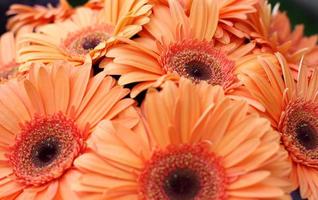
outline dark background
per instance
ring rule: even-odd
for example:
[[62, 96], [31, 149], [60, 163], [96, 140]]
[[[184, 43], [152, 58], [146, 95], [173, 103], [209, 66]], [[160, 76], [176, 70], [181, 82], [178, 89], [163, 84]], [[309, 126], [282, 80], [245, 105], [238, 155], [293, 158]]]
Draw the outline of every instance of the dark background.
[[[318, 0], [269, 0], [274, 4], [279, 2], [281, 6], [280, 5], [281, 10], [286, 10], [290, 18], [294, 25], [297, 24], [305, 24], [306, 28], [305, 29], [306, 35], [310, 35], [318, 33]], [[24, 4], [32, 5], [37, 4], [45, 5], [49, 3], [53, 5], [57, 4], [58, 0], [4, 0], [0, 0], [0, 13], [3, 15], [0, 18], [0, 33], [5, 32], [5, 26], [7, 18], [5, 14], [11, 4], [17, 3]], [[70, 1], [73, 6], [80, 5], [86, 2], [86, 0], [72, 0]], [[293, 192], [293, 196], [295, 200], [299, 200], [300, 198], [297, 192]]]

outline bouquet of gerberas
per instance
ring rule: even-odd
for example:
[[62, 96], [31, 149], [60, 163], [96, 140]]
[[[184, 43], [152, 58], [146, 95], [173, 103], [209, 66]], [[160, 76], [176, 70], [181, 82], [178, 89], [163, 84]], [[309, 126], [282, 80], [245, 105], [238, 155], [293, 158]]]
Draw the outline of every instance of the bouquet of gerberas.
[[9, 11], [8, 32], [0, 37], [0, 199], [38, 200], [224, 200], [291, 199], [290, 193], [298, 188], [303, 199], [318, 200], [318, 69], [318, 57], [317, 36], [303, 37], [303, 26], [297, 26], [293, 32], [288, 17], [264, 0], [92, 0], [80, 7], [72, 8], [66, 0], [61, 0], [58, 6], [36, 6], [12, 5]]

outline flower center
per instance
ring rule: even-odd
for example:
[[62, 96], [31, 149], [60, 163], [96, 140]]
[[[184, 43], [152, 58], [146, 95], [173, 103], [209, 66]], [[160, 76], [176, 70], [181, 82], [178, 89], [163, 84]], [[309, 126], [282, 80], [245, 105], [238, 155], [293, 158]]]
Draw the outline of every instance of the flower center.
[[83, 57], [101, 43], [109, 39], [112, 34], [114, 29], [113, 26], [106, 24], [101, 24], [103, 25], [98, 25], [85, 28], [73, 33], [70, 33], [67, 37], [62, 43], [62, 48], [66, 53], [72, 56], [76, 56]]
[[84, 50], [89, 50], [87, 51], [94, 49], [99, 43], [103, 41], [102, 38], [104, 36], [100, 35], [101, 36], [95, 35], [90, 35], [85, 38], [83, 38], [83, 42], [82, 40], [81, 45]]
[[71, 167], [75, 158], [76, 158], [83, 147], [83, 140], [82, 135], [73, 120], [68, 119], [62, 114], [60, 113], [49, 116], [37, 116], [32, 120], [24, 125], [21, 132], [18, 136], [9, 156], [9, 159], [15, 174], [20, 182], [26, 185], [40, 186], [63, 175], [65, 171]]
[[236, 80], [233, 71], [234, 71], [235, 63], [229, 59], [227, 57], [224, 53], [214, 47], [214, 46], [211, 42], [203, 41], [189, 40], [186, 40], [173, 44], [165, 48], [161, 56], [160, 61], [165, 70], [171, 72], [175, 72], [182, 76], [190, 79], [196, 82], [205, 81], [213, 85], [220, 85], [226, 88], [230, 87]]
[[282, 127], [282, 139], [284, 144], [286, 148], [290, 153], [294, 161], [305, 165], [318, 168], [318, 134], [317, 130], [318, 126], [318, 105], [313, 102], [305, 102], [301, 100], [296, 101], [292, 102], [287, 106], [286, 115], [283, 120]]
[[306, 122], [300, 122], [296, 127], [296, 138], [300, 144], [308, 150], [312, 150], [318, 147], [318, 134], [315, 127], [314, 127], [310, 124]]
[[190, 76], [198, 80], [209, 80], [212, 75], [212, 72], [209, 66], [208, 66], [204, 63], [200, 61], [197, 61], [193, 60], [188, 63], [184, 63], [186, 64], [184, 65], [186, 73]]
[[32, 161], [36, 167], [44, 167], [48, 165], [54, 161], [57, 157], [60, 152], [61, 146], [61, 145], [58, 139], [53, 137], [48, 137], [39, 142], [32, 147], [31, 154], [33, 157], [32, 156]]
[[204, 144], [199, 144], [195, 145], [188, 145], [170, 146], [163, 150], [158, 150], [154, 152], [151, 158], [147, 163], [139, 178], [141, 199], [148, 200], [192, 200], [196, 199], [205, 200], [222, 200], [226, 198], [225, 190], [227, 185], [227, 180], [224, 169], [221, 165], [220, 158], [209, 152]]
[[164, 190], [167, 195], [173, 199], [193, 199], [198, 193], [200, 189], [200, 181], [196, 172], [190, 169], [184, 168], [179, 168], [181, 169], [176, 169], [168, 174], [168, 175], [164, 184]]

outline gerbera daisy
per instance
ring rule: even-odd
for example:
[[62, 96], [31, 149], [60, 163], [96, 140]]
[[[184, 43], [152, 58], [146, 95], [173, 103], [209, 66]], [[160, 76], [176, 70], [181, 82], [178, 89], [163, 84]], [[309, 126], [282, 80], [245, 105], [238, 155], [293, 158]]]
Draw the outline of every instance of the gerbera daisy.
[[142, 108], [146, 130], [132, 131], [119, 124], [113, 124], [108, 121], [101, 121], [87, 144], [90, 151], [84, 154], [75, 161], [75, 166], [82, 170], [80, 184], [74, 184], [74, 189], [81, 192], [95, 192], [105, 194], [103, 199], [156, 200], [183, 200], [198, 199], [203, 200], [246, 199], [281, 199], [286, 195], [285, 191], [289, 186], [288, 177], [290, 170], [287, 152], [280, 150], [279, 135], [271, 128], [268, 120], [261, 118], [256, 114], [248, 114], [248, 104], [242, 101], [234, 101], [225, 96], [220, 86], [211, 86], [205, 83], [195, 85], [189, 80], [181, 79], [178, 87], [171, 81], [166, 83], [161, 91], [150, 90], [147, 95]]
[[302, 56], [306, 53], [302, 64], [313, 68], [318, 65], [318, 45], [317, 47], [318, 36], [316, 35], [309, 37], [304, 36], [304, 25], [297, 25], [293, 31], [289, 18], [286, 13], [279, 12], [277, 5], [272, 11], [271, 5], [267, 1], [261, 0], [258, 6], [259, 12], [254, 13], [249, 15], [249, 19], [238, 24], [237, 27], [248, 34], [257, 44], [255, 51], [269, 52], [270, 53], [279, 52], [284, 55], [296, 78], [297, 77], [298, 67], [298, 63]]
[[252, 71], [245, 71], [245, 75], [240, 75], [240, 78], [255, 98], [264, 105], [267, 111], [263, 115], [270, 119], [274, 128], [281, 132], [282, 138], [282, 142], [288, 152], [293, 163], [293, 167], [291, 179], [295, 187], [300, 187], [301, 196], [310, 200], [318, 200], [318, 131], [318, 71], [316, 68], [310, 77], [310, 70], [305, 66], [301, 64], [296, 83], [286, 61], [281, 54], [277, 54], [277, 56], [282, 68], [283, 75], [275, 68], [273, 63], [265, 59], [259, 58], [261, 64], [268, 77], [264, 77]]
[[18, 58], [20, 62], [43, 62], [48, 63], [63, 59], [72, 62], [76, 65], [82, 64], [84, 61], [87, 54], [90, 54], [94, 61], [104, 55], [107, 48], [110, 43], [114, 42], [116, 36], [128, 38], [131, 37], [141, 30], [141, 26], [149, 21], [148, 17], [151, 11], [151, 5], [147, 5], [147, 0], [134, 0], [130, 1], [112, 0], [106, 0], [104, 3], [104, 9], [99, 11], [83, 7], [76, 9], [75, 14], [69, 19], [65, 21], [47, 25], [38, 29], [37, 33], [33, 33], [26, 35], [21, 42], [32, 43], [21, 50]]
[[19, 4], [15, 4], [11, 5], [9, 11], [6, 13], [11, 16], [7, 24], [7, 29], [15, 32], [19, 31], [22, 27], [27, 26], [32, 30], [39, 26], [44, 25], [58, 21], [61, 21], [67, 19], [71, 15], [73, 11], [72, 7], [68, 4], [67, 0], [60, 0], [58, 6], [54, 7], [48, 3], [47, 7], [39, 5], [30, 6]]
[[167, 79], [177, 79], [180, 77], [186, 77], [196, 82], [205, 81], [213, 85], [219, 85], [223, 86], [225, 90], [229, 91], [239, 85], [233, 72], [235, 68], [235, 61], [247, 54], [255, 47], [253, 43], [244, 44], [242, 40], [237, 40], [227, 45], [221, 45], [213, 40], [217, 27], [219, 14], [218, 5], [214, 2], [198, 0], [193, 1], [189, 17], [187, 16], [179, 2], [171, 0], [169, 2], [170, 8], [160, 5], [154, 6], [151, 22], [145, 26], [147, 33], [141, 33], [142, 36], [134, 41], [121, 39], [129, 44], [115, 46], [108, 51], [104, 60], [100, 65], [108, 73], [114, 75], [120, 75], [119, 84], [123, 85], [136, 82], [138, 83], [132, 90], [131, 94], [132, 98], [142, 91], [150, 87], [155, 87], [159, 85]]
[[[201, 0], [204, 1], [208, 1], [215, 4], [218, 4], [219, 8], [219, 17], [216, 32], [214, 38], [221, 43], [228, 44], [232, 41], [233, 37], [243, 38], [246, 34], [235, 27], [235, 24], [240, 21], [247, 19], [247, 14], [253, 13], [257, 11], [255, 7], [258, 1], [259, 0]], [[191, 5], [194, 0], [178, 0], [188, 14], [191, 9]], [[158, 3], [163, 3], [168, 4], [168, 0], [153, 0], [153, 2]]]
[[130, 91], [114, 85], [116, 81], [102, 73], [90, 79], [91, 66], [87, 65], [76, 68], [66, 63], [58, 63], [53, 65], [41, 66], [33, 66], [30, 70], [28, 77], [22, 80], [12, 79], [0, 85], [0, 175], [0, 199], [6, 199], [49, 200], [58, 199], [71, 200], [82, 199], [89, 194], [83, 193], [79, 196], [70, 188], [79, 173], [73, 165], [73, 160], [86, 150], [86, 139], [95, 128], [96, 124], [103, 119], [109, 119], [115, 122], [124, 120], [127, 127], [133, 128], [138, 121], [138, 115], [132, 106], [133, 100], [129, 99], [123, 99]]

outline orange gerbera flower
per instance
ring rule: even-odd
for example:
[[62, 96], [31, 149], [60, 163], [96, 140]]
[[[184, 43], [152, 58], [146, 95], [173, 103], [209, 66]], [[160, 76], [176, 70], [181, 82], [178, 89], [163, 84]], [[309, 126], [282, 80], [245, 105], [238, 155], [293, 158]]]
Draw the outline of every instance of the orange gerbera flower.
[[246, 75], [241, 75], [241, 79], [249, 90], [252, 95], [260, 102], [264, 105], [267, 110], [264, 115], [270, 119], [273, 127], [282, 133], [282, 142], [288, 151], [293, 164], [292, 174], [291, 178], [295, 186], [300, 187], [301, 196], [310, 200], [314, 200], [318, 199], [318, 113], [318, 71], [316, 68], [310, 78], [310, 70], [302, 64], [298, 74], [297, 83], [295, 83], [292, 73], [286, 61], [281, 54], [277, 54], [277, 56], [282, 68], [283, 76], [273, 65], [273, 63], [265, 59], [260, 59], [260, 63], [268, 77], [263, 77], [252, 71], [246, 71]]
[[67, 60], [77, 65], [82, 64], [85, 60], [86, 55], [89, 53], [94, 61], [102, 57], [105, 53], [108, 46], [109, 45], [114, 42], [116, 36], [130, 38], [142, 29], [141, 26], [149, 21], [148, 17], [151, 11], [151, 6], [147, 4], [147, 1], [141, 0], [123, 1], [119, 0], [106, 0], [105, 2], [104, 9], [99, 11], [83, 7], [76, 9], [75, 14], [69, 19], [63, 22], [47, 25], [39, 28], [37, 33], [33, 33], [25, 35], [24, 40], [22, 37], [22, 42], [31, 43], [31, 45], [21, 49], [18, 59], [22, 62], [43, 62], [48, 63], [53, 62], [56, 60]]
[[225, 96], [220, 86], [211, 86], [205, 83], [195, 85], [189, 80], [181, 79], [178, 87], [171, 81], [166, 83], [161, 91], [150, 90], [147, 95], [142, 107], [142, 112], [145, 117], [144, 121], [147, 131], [140, 129], [134, 132], [118, 124], [113, 124], [107, 121], [102, 121], [98, 126], [89, 141], [88, 146], [91, 150], [75, 160], [75, 166], [82, 170], [81, 184], [75, 184], [74, 189], [81, 192], [91, 192], [104, 193], [104, 199], [120, 200], [118, 199], [140, 200], [197, 199], [204, 200], [219, 199], [217, 200], [234, 199], [240, 200], [249, 199], [282, 199], [289, 185], [288, 178], [290, 171], [287, 152], [280, 150], [279, 135], [273, 131], [268, 120], [261, 118], [256, 114], [248, 114], [248, 104], [242, 101], [234, 101]]
[[164, 81], [168, 79], [178, 79], [180, 76], [188, 78], [196, 82], [201, 81], [205, 81], [213, 85], [221, 85], [228, 91], [235, 88], [239, 85], [233, 72], [235, 68], [235, 61], [247, 54], [254, 48], [254, 44], [250, 43], [245, 45], [242, 40], [238, 40], [228, 45], [224, 45], [214, 42], [213, 38], [217, 28], [219, 12], [217, 4], [208, 1], [196, 0], [193, 1], [189, 17], [187, 16], [179, 2], [170, 0], [170, 10], [167, 6], [158, 5], [154, 7], [151, 22], [145, 26], [147, 33], [142, 33], [142, 37], [134, 41], [123, 40], [129, 44], [115, 46], [109, 50], [100, 66], [106, 70], [108, 74], [120, 75], [119, 84], [123, 85], [136, 82], [139, 82], [132, 90], [131, 94], [132, 98], [142, 91], [150, 87], [155, 87], [159, 85]]
[[79, 173], [73, 165], [73, 160], [85, 151], [85, 141], [100, 120], [109, 119], [116, 121], [124, 120], [128, 127], [134, 127], [138, 121], [138, 116], [132, 106], [133, 100], [129, 99], [122, 100], [130, 91], [115, 85], [115, 81], [110, 77], [105, 78], [105, 74], [101, 73], [90, 79], [91, 67], [87, 65], [76, 68], [65, 63], [59, 63], [52, 65], [32, 67], [27, 78], [22, 80], [12, 79], [0, 85], [0, 130], [1, 134], [0, 141], [0, 199], [58, 200], [82, 199], [87, 196], [93, 198], [85, 193], [78, 195], [70, 188]]
[[[214, 37], [216, 40], [224, 44], [228, 44], [235, 38], [243, 38], [246, 34], [235, 27], [236, 23], [247, 19], [247, 15], [251, 13], [256, 13], [256, 5], [259, 0], [201, 0], [203, 1], [207, 1], [214, 4], [218, 4], [219, 8], [219, 16], [217, 28]], [[191, 9], [191, 5], [194, 0], [178, 0], [187, 13], [189, 13]], [[152, 0], [156, 3], [161, 3], [168, 4], [168, 0]], [[201, 8], [201, 12], [204, 7]]]
[[296, 78], [297, 75], [299, 61], [304, 54], [305, 54], [303, 65], [311, 67], [316, 67], [318, 64], [318, 45], [317, 47], [318, 36], [316, 35], [309, 37], [304, 37], [304, 26], [300, 25], [296, 26], [294, 31], [291, 30], [292, 28], [290, 21], [286, 13], [279, 12], [277, 6], [272, 10], [271, 5], [266, 1], [262, 0], [259, 4], [259, 12], [254, 13], [249, 16], [249, 20], [244, 21], [237, 25], [237, 27], [247, 33], [254, 40], [258, 43], [256, 51], [268, 52], [270, 53], [279, 52], [284, 55]]
[[66, 19], [71, 15], [73, 11], [72, 7], [68, 4], [67, 0], [60, 0], [58, 7], [53, 7], [49, 4], [47, 7], [39, 5], [34, 6], [30, 6], [19, 4], [13, 4], [10, 8], [7, 14], [11, 16], [7, 24], [7, 29], [11, 30], [11, 31], [15, 32], [19, 31], [23, 27], [28, 26], [32, 30], [37, 27], [58, 21], [61, 21]]

